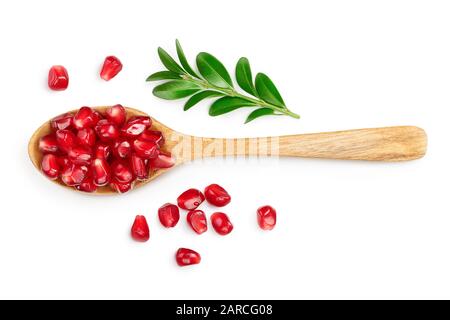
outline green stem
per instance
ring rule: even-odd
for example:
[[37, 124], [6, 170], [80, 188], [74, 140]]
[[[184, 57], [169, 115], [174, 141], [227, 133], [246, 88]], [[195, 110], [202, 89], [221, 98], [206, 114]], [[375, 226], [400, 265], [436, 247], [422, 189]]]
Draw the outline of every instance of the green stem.
[[238, 92], [234, 89], [230, 87], [231, 88], [223, 88], [213, 85], [202, 79], [196, 79], [186, 73], [183, 78], [200, 86], [205, 89], [211, 89], [222, 93], [228, 96], [237, 97], [244, 99], [262, 107], [268, 108], [288, 116], [298, 119], [300, 118], [300, 116], [286, 108], [282, 108], [271, 104], [264, 101], [260, 99], [253, 98], [242, 94]]

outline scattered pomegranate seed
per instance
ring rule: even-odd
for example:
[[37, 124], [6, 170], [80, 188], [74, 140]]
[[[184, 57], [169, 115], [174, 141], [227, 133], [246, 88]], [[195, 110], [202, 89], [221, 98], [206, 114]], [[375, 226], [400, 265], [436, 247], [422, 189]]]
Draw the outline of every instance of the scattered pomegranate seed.
[[193, 210], [188, 212], [187, 216], [187, 220], [189, 224], [192, 228], [197, 234], [201, 234], [207, 231], [207, 222], [206, 217], [203, 211], [199, 210]]
[[105, 58], [105, 59], [100, 75], [103, 80], [108, 81], [116, 76], [122, 69], [122, 64], [118, 58], [114, 56], [109, 56]]
[[149, 159], [154, 158], [158, 156], [158, 146], [155, 142], [151, 141], [148, 141], [137, 139], [133, 141], [133, 148], [137, 155], [142, 158], [147, 159]]
[[69, 79], [68, 73], [65, 67], [60, 65], [55, 65], [50, 68], [48, 76], [48, 85], [50, 89], [57, 91], [65, 90], [68, 87]]
[[188, 190], [182, 193], [177, 199], [178, 206], [183, 209], [188, 210], [192, 210], [197, 208], [205, 199], [204, 195], [199, 190], [195, 189], [188, 189]]
[[118, 193], [125, 193], [131, 190], [133, 186], [133, 183], [121, 183], [114, 180], [113, 179], [110, 183], [110, 185], [114, 191], [115, 190]]
[[64, 152], [68, 152], [75, 144], [76, 138], [73, 132], [66, 129], [62, 130], [60, 130], [56, 131], [56, 140], [60, 149], [64, 151]]
[[257, 220], [259, 225], [261, 229], [266, 230], [271, 230], [275, 227], [276, 223], [276, 210], [272, 207], [267, 205], [259, 208], [258, 207], [257, 214]]
[[94, 112], [94, 110], [89, 107], [84, 107], [80, 108], [76, 114], [75, 114], [73, 119], [73, 123], [76, 129], [80, 130], [86, 128], [91, 128], [95, 126], [100, 119], [99, 118], [98, 114]]
[[231, 198], [227, 191], [224, 188], [217, 184], [211, 184], [205, 188], [204, 193], [206, 199], [209, 203], [218, 207], [222, 207], [228, 204], [231, 200]]
[[164, 227], [169, 228], [176, 226], [179, 220], [180, 216], [178, 207], [175, 205], [170, 203], [166, 203], [161, 207], [159, 208], [158, 213], [159, 219], [161, 223]]
[[220, 212], [216, 212], [211, 215], [211, 223], [214, 229], [218, 234], [222, 235], [226, 235], [230, 233], [233, 229], [233, 226], [228, 216], [224, 213]]
[[106, 119], [103, 119], [99, 121], [95, 127], [95, 130], [100, 140], [106, 141], [110, 141], [118, 138], [119, 136], [119, 131], [115, 124], [114, 124], [110, 122]]
[[139, 137], [141, 140], [152, 141], [156, 143], [160, 148], [164, 143], [165, 141], [162, 132], [153, 130], [145, 130]]
[[77, 132], [76, 142], [80, 145], [89, 147], [93, 147], [95, 145], [96, 141], [96, 136], [95, 131], [91, 128], [84, 128], [86, 129], [82, 129]]
[[55, 134], [50, 134], [40, 138], [39, 143], [39, 149], [41, 153], [46, 154], [48, 153], [57, 154], [59, 150]]
[[65, 168], [61, 174], [61, 178], [64, 184], [68, 186], [75, 186], [81, 184], [84, 179], [85, 178], [88, 171], [87, 167], [85, 166], [81, 166], [73, 164], [71, 164]]
[[160, 150], [156, 158], [150, 159], [150, 168], [155, 169], [170, 168], [174, 166], [176, 161], [174, 157], [169, 153], [168, 152], [164, 152]]
[[152, 122], [149, 116], [137, 116], [132, 118], [121, 128], [121, 132], [126, 136], [133, 138], [134, 137], [135, 138], [144, 132], [144, 130], [145, 130], [151, 126]]
[[132, 154], [130, 160], [131, 167], [133, 171], [134, 176], [139, 180], [144, 180], [148, 178], [148, 169], [146, 165], [146, 160], [140, 157], [135, 154]]
[[68, 152], [68, 156], [72, 163], [80, 165], [85, 165], [87, 166], [91, 164], [92, 160], [92, 152], [90, 148], [81, 146], [75, 146], [71, 148], [70, 148]]
[[137, 215], [131, 229], [131, 235], [134, 240], [141, 242], [145, 242], [149, 240], [150, 234], [148, 225], [145, 216], [141, 215]]
[[103, 186], [109, 183], [111, 179], [111, 170], [109, 165], [105, 158], [97, 158], [95, 159], [94, 159], [91, 167], [92, 169], [93, 178], [95, 185], [99, 186]]
[[105, 114], [106, 112], [106, 118], [111, 122], [115, 124], [120, 127], [121, 126], [125, 123], [126, 117], [126, 111], [125, 109], [122, 105], [118, 104], [107, 108]]
[[58, 130], [62, 130], [69, 129], [72, 127], [73, 123], [73, 115], [69, 113], [65, 113], [54, 118], [50, 121], [52, 129], [56, 131]]
[[57, 157], [53, 154], [47, 154], [42, 158], [41, 169], [42, 171], [49, 179], [54, 180], [58, 178], [61, 170], [60, 164]]
[[76, 186], [76, 189], [80, 191], [91, 193], [96, 191], [97, 189], [97, 187], [94, 182], [93, 179], [92, 175], [88, 173], [84, 180], [82, 181], [80, 185]]
[[111, 166], [111, 171], [114, 178], [117, 182], [122, 183], [129, 183], [133, 181], [134, 179], [132, 171], [124, 162], [118, 161], [114, 161]]
[[126, 158], [131, 154], [132, 148], [130, 142], [125, 138], [120, 138], [114, 143], [113, 150], [113, 154], [118, 158]]
[[103, 143], [100, 143], [96, 145], [94, 153], [95, 158], [101, 158], [106, 160], [110, 157], [111, 153], [111, 146], [107, 144]]
[[199, 264], [201, 260], [201, 258], [200, 254], [193, 250], [185, 248], [179, 248], [176, 253], [176, 261], [179, 266], [186, 266], [190, 265]]

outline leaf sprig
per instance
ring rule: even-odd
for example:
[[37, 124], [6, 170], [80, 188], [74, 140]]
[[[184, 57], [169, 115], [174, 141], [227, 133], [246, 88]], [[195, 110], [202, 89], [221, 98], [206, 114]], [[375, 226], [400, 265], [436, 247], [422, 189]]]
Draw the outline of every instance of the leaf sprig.
[[235, 75], [238, 86], [251, 96], [242, 94], [236, 90], [229, 73], [222, 63], [211, 54], [204, 52], [199, 53], [196, 58], [197, 72], [189, 65], [179, 41], [176, 39], [176, 48], [179, 64], [163, 49], [158, 47], [158, 56], [167, 70], [154, 73], [148, 77], [146, 81], [153, 81], [170, 80], [155, 87], [152, 92], [157, 97], [168, 100], [174, 100], [189, 97], [184, 106], [184, 110], [187, 111], [201, 101], [206, 99], [217, 98], [209, 107], [209, 116], [218, 116], [244, 107], [257, 108], [248, 115], [245, 124], [262, 116], [275, 115], [286, 115], [298, 119], [299, 115], [292, 112], [287, 108], [278, 90], [270, 78], [261, 72], [257, 74], [254, 81], [248, 59], [244, 57], [240, 58], [236, 66]]

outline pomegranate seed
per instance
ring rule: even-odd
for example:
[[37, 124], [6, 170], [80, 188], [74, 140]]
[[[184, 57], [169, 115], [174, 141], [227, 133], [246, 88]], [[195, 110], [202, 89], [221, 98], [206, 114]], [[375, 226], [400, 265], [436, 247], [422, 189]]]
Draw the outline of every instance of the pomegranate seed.
[[133, 147], [137, 155], [145, 159], [147, 159], [154, 158], [158, 156], [158, 146], [155, 142], [136, 139], [133, 143]]
[[219, 212], [215, 212], [217, 213], [212, 214], [210, 220], [211, 218], [211, 223], [216, 232], [221, 235], [226, 235], [230, 233], [233, 229], [233, 226], [229, 219], [229, 218], [225, 213]]
[[162, 132], [153, 130], [146, 130], [138, 137], [142, 140], [151, 141], [153, 141], [158, 144], [159, 148], [160, 147], [164, 144], [165, 141]]
[[76, 186], [76, 189], [80, 191], [91, 193], [96, 191], [97, 189], [97, 187], [94, 182], [93, 179], [92, 175], [88, 173], [84, 180], [82, 181], [80, 185]]
[[169, 228], [173, 227], [178, 223], [180, 216], [178, 207], [176, 205], [169, 203], [167, 203], [163, 205], [163, 206], [159, 208], [158, 213], [159, 219], [161, 223], [164, 227]]
[[205, 196], [207, 201], [213, 205], [217, 206], [218, 207], [222, 207], [228, 204], [231, 200], [231, 198], [227, 191], [224, 188], [217, 184], [211, 184], [205, 188], [204, 193]]
[[131, 231], [131, 235], [134, 240], [141, 242], [145, 242], [149, 240], [150, 234], [148, 225], [145, 216], [141, 215], [137, 215], [132, 226]]
[[69, 129], [72, 127], [73, 123], [73, 115], [69, 113], [65, 113], [54, 118], [50, 121], [51, 125], [51, 126], [55, 131], [58, 130], [62, 130]]
[[67, 156], [60, 156], [62, 157], [58, 157], [58, 163], [60, 164], [61, 168], [65, 169], [67, 166], [71, 165], [71, 162]]
[[127, 139], [123, 138], [119, 138], [114, 144], [113, 149], [113, 154], [118, 158], [127, 158], [131, 153], [131, 145], [129, 141]]
[[148, 179], [148, 171], [145, 160], [135, 154], [132, 154], [131, 157], [130, 161], [131, 167], [133, 171], [134, 176], [139, 180], [144, 180]]
[[74, 134], [70, 131], [66, 129], [62, 130], [60, 130], [56, 131], [56, 140], [61, 150], [65, 151], [63, 152], [68, 152], [75, 144], [76, 138]]
[[91, 128], [84, 128], [86, 129], [82, 129], [77, 132], [77, 137], [76, 142], [80, 145], [89, 147], [93, 147], [95, 145], [96, 139], [95, 131]]
[[75, 164], [80, 165], [90, 165], [92, 161], [92, 152], [90, 148], [81, 146], [75, 146], [71, 148], [70, 148], [68, 152], [68, 156], [71, 161]]
[[111, 122], [115, 124], [120, 127], [121, 126], [125, 123], [126, 117], [126, 112], [125, 108], [121, 105], [117, 104], [106, 109], [106, 118]]
[[74, 186], [79, 185], [83, 181], [86, 176], [88, 170], [86, 166], [81, 166], [73, 164], [71, 164], [65, 168], [61, 174], [61, 178], [64, 183], [69, 186]]
[[48, 85], [50, 89], [57, 91], [65, 90], [68, 86], [69, 80], [68, 72], [67, 72], [66, 68], [60, 65], [55, 65], [50, 68], [48, 76]]
[[108, 81], [116, 76], [122, 69], [122, 64], [118, 58], [114, 56], [109, 56], [105, 58], [105, 59], [100, 75], [103, 80]]
[[98, 121], [98, 116], [94, 111], [92, 108], [84, 106], [85, 107], [80, 108], [73, 118], [73, 123], [76, 129], [80, 130], [81, 129], [94, 127]]
[[195, 264], [199, 264], [201, 260], [201, 258], [200, 254], [193, 250], [185, 248], [179, 248], [176, 253], [176, 261], [179, 266], [186, 266]]
[[192, 228], [197, 234], [201, 234], [207, 231], [207, 222], [206, 217], [203, 211], [199, 210], [193, 210], [188, 212], [187, 216], [187, 220], [189, 224]]
[[167, 152], [159, 151], [157, 157], [149, 160], [150, 162], [150, 167], [154, 169], [165, 168], [169, 168], [174, 166], [176, 161], [175, 160], [175, 159], [171, 154]]
[[48, 153], [57, 154], [59, 150], [55, 134], [50, 134], [40, 138], [39, 143], [39, 149], [41, 153], [46, 154]]
[[97, 158], [95, 159], [94, 159], [91, 167], [92, 169], [93, 178], [95, 185], [99, 186], [103, 186], [109, 183], [111, 178], [111, 170], [109, 165], [106, 160], [107, 159], [101, 158]]
[[204, 195], [199, 190], [195, 189], [188, 189], [188, 190], [182, 193], [177, 199], [178, 206], [183, 209], [188, 210], [192, 210], [197, 208], [205, 199]]
[[111, 153], [111, 146], [107, 144], [102, 143], [98, 143], [95, 148], [94, 153], [95, 158], [101, 158], [106, 160], [110, 157]]
[[129, 183], [133, 181], [134, 179], [132, 171], [126, 164], [120, 161], [114, 161], [112, 165], [111, 166], [111, 171], [113, 176], [117, 182], [122, 183]]
[[125, 136], [132, 137], [136, 137], [143, 133], [146, 129], [150, 127], [152, 123], [150, 117], [146, 116], [137, 116], [132, 118], [122, 127], [121, 131]]
[[261, 229], [266, 230], [271, 230], [275, 227], [276, 223], [276, 210], [272, 207], [267, 205], [259, 208], [258, 207], [257, 214], [257, 220], [259, 225]]
[[114, 191], [115, 190], [118, 193], [125, 193], [132, 189], [133, 185], [132, 183], [121, 183], [114, 180], [110, 182], [110, 185]]
[[97, 124], [95, 128], [97, 134], [100, 139], [104, 141], [113, 140], [117, 139], [119, 136], [119, 131], [117, 127], [106, 119], [101, 119]]
[[61, 167], [57, 157], [55, 155], [51, 154], [46, 154], [42, 159], [41, 168], [42, 172], [50, 179], [53, 180], [57, 179], [60, 173], [61, 169]]

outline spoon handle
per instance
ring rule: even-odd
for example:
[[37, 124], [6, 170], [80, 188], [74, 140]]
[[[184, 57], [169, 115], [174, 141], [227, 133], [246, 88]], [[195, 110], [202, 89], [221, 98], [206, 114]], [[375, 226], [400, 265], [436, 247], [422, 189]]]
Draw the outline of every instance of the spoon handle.
[[345, 131], [292, 135], [276, 137], [256, 138], [223, 139], [213, 138], [200, 138], [201, 142], [192, 151], [192, 158], [216, 156], [280, 156], [314, 158], [381, 161], [404, 161], [417, 159], [425, 156], [427, 145], [427, 136], [423, 129], [412, 126], [398, 126], [391, 127], [350, 130]]

